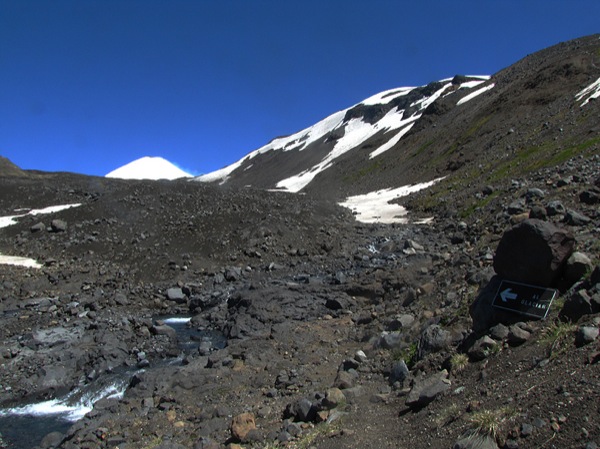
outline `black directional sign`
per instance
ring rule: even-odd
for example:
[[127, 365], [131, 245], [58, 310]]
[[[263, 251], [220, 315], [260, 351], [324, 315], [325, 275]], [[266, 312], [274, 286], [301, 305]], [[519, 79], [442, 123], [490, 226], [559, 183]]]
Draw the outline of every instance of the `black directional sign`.
[[545, 318], [549, 311], [551, 304], [558, 292], [557, 290], [503, 280], [500, 285], [492, 304], [496, 307], [536, 318]]

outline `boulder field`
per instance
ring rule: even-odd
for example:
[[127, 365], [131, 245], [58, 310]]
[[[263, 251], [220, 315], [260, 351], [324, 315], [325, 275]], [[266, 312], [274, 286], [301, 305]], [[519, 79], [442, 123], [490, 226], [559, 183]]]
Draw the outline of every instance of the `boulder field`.
[[[600, 284], [597, 187], [600, 159], [571, 159], [554, 170], [546, 169], [480, 189], [481, 207], [464, 212], [451, 194], [436, 208], [424, 207], [431, 192], [423, 191], [406, 199], [413, 221], [433, 215], [430, 224], [363, 224], [355, 221], [349, 210], [310, 195], [228, 189], [188, 182], [121, 181], [67, 174], [8, 175], [0, 177], [2, 217], [22, 214], [14, 211], [76, 203], [81, 205], [43, 215], [24, 215], [0, 230], [0, 254], [33, 258], [42, 268], [0, 265], [0, 404], [3, 409], [59, 397], [118, 373], [130, 373], [124, 395], [97, 401], [91, 411], [68, 429], [41, 435], [35, 445], [42, 448], [151, 448], [290, 447], [338, 448], [457, 447], [593, 447], [600, 442], [600, 421], [598, 413]], [[494, 307], [493, 303], [503, 279], [557, 291], [544, 321]], [[182, 337], [164, 317], [190, 317], [187, 327], [198, 337]], [[184, 348], [180, 338], [197, 338], [195, 346]], [[6, 447], [17, 444], [5, 437]]]

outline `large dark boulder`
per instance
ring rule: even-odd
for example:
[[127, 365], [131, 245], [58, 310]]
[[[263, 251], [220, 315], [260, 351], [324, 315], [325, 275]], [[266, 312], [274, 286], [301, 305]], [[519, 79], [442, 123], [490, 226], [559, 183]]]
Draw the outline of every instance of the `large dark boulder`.
[[551, 223], [535, 219], [529, 219], [520, 223], [505, 233], [498, 246], [494, 259], [494, 271], [504, 279], [547, 287], [555, 285], [561, 276], [565, 263], [573, 252], [575, 244], [575, 238], [566, 230], [558, 227]]

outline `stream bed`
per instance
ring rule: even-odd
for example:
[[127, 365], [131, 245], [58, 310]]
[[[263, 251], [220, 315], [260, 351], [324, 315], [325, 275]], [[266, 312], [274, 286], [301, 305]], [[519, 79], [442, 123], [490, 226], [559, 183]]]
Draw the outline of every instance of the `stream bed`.
[[[123, 368], [99, 377], [93, 382], [82, 387], [75, 389], [63, 397], [31, 404], [26, 404], [7, 409], [0, 409], [0, 448], [23, 449], [31, 449], [39, 445], [43, 438], [51, 432], [59, 432], [64, 434], [72, 425], [92, 410], [94, 404], [103, 399], [118, 399], [122, 398], [133, 376], [143, 370], [130, 368]], [[222, 350], [226, 345], [226, 338], [218, 332], [214, 331], [199, 330], [190, 325], [191, 317], [154, 317], [176, 330], [178, 345], [183, 354], [195, 353], [203, 342], [210, 342], [211, 347]], [[172, 359], [160, 363], [160, 365], [178, 363], [182, 359]], [[154, 366], [147, 366], [144, 370], [151, 370]]]

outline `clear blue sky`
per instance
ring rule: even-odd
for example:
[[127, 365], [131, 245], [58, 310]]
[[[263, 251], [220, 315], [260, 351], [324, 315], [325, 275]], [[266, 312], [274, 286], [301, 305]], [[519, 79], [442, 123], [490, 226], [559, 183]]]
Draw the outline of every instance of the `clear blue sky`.
[[277, 136], [293, 133], [380, 91], [401, 86], [421, 85], [457, 74], [491, 74], [536, 51], [556, 43], [600, 31], [600, 1], [596, 0], [440, 0], [436, 1], [362, 0], [0, 0], [0, 153], [23, 168], [102, 175], [141, 156], [161, 156], [198, 175], [228, 165]]

